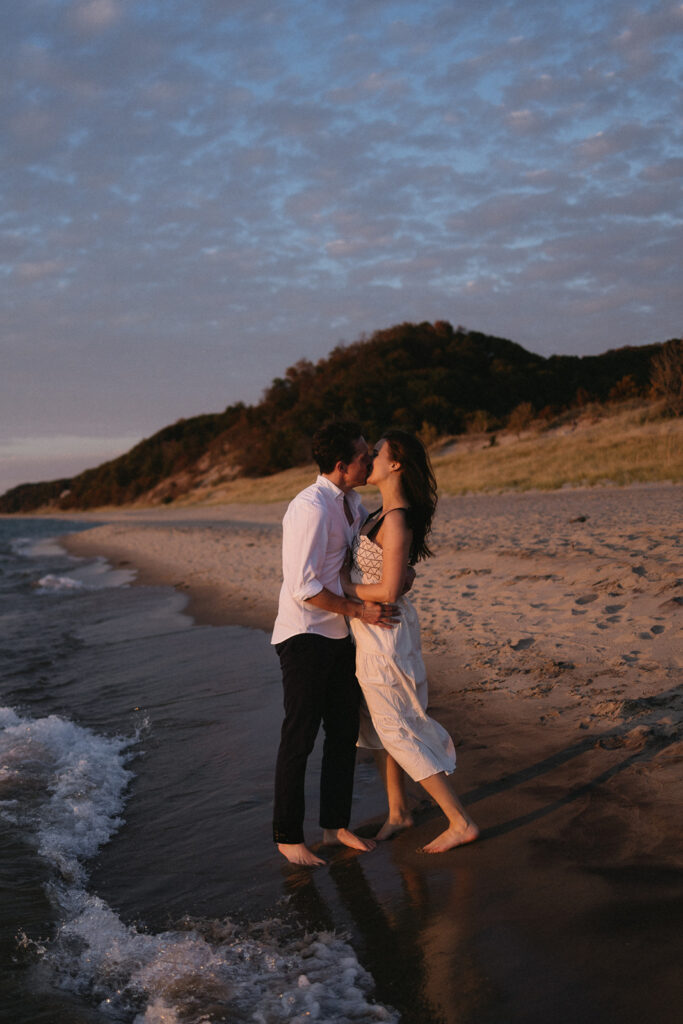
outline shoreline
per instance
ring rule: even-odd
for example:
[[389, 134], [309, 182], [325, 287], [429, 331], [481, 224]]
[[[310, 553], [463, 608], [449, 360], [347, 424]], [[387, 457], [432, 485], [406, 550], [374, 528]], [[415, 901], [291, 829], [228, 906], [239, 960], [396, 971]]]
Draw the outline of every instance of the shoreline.
[[[60, 536], [60, 542], [69, 553], [79, 557], [103, 557], [115, 567], [134, 568], [137, 572], [136, 582], [142, 585], [170, 586], [187, 596], [186, 611], [198, 625], [239, 625], [270, 631], [276, 614], [279, 586], [269, 595], [267, 590], [280, 570], [279, 561], [280, 522], [287, 503], [279, 503], [272, 506], [220, 506], [216, 509], [194, 509], [123, 511], [110, 515], [97, 516], [86, 514], [96, 522], [90, 530]], [[201, 531], [204, 543], [198, 548], [195, 542]], [[259, 552], [265, 552], [264, 564], [260, 565]]]
[[[683, 602], [683, 562], [679, 523], [683, 487], [662, 486], [621, 493], [594, 492], [445, 498], [440, 504], [433, 536], [436, 557], [419, 565], [413, 597], [422, 625], [423, 647], [430, 683], [430, 712], [453, 735], [458, 757], [454, 786], [482, 832], [477, 843], [433, 858], [418, 851], [440, 829], [439, 815], [425, 806], [421, 788], [410, 785], [417, 825], [362, 858], [343, 852], [317, 872], [290, 872], [277, 861], [305, 921], [324, 900], [334, 911], [378, 985], [378, 998], [390, 1004], [396, 974], [419, 978], [447, 1024], [477, 1018], [479, 1001], [494, 1000], [497, 983], [506, 995], [496, 1018], [535, 1024], [551, 1015], [572, 1024], [575, 1003], [590, 1024], [614, 1015], [627, 1024], [644, 1019], [656, 990], [658, 1020], [674, 1023], [683, 996], [677, 938], [683, 892], [683, 843], [678, 825], [683, 790], [683, 708], [680, 625]], [[126, 513], [60, 540], [72, 555], [105, 557], [115, 567], [138, 568], [138, 583], [172, 586], [189, 597], [186, 610], [200, 625], [246, 625], [271, 630], [280, 582], [280, 505]], [[464, 1015], [459, 983], [472, 963], [472, 1016]], [[371, 817], [352, 824], [369, 836], [383, 817], [372, 801]], [[364, 762], [356, 774], [362, 780], [373, 767]], [[561, 991], [568, 1005], [556, 1005]]]
[[[430, 683], [430, 711], [453, 734], [459, 754], [455, 785], [462, 794], [580, 745], [593, 744], [579, 773], [558, 771], [558, 785], [584, 783], [611, 769], [627, 749], [656, 767], [646, 775], [661, 774], [648, 805], [657, 833], [669, 834], [656, 798], [665, 777], [673, 799], [683, 788], [674, 767], [681, 757], [680, 622], [683, 603], [683, 554], [678, 529], [683, 486], [668, 484], [628, 490], [628, 515], [624, 515], [624, 492], [604, 490], [441, 498], [433, 535], [436, 557], [418, 565], [418, 577], [411, 595], [420, 617], [424, 655]], [[169, 585], [188, 596], [187, 612], [200, 625], [245, 625], [269, 632], [275, 617], [280, 581], [281, 504], [122, 512], [104, 524], [62, 539], [70, 554], [105, 557], [116, 567], [137, 568], [139, 583]], [[664, 860], [683, 866], [681, 839], [673, 834]], [[625, 841], [624, 853], [642, 841], [642, 855], [651, 858], [653, 846], [644, 829], [639, 839]], [[642, 781], [643, 768], [638, 779], [627, 772], [613, 784], [621, 792]], [[516, 797], [526, 803], [531, 794], [522, 787]]]

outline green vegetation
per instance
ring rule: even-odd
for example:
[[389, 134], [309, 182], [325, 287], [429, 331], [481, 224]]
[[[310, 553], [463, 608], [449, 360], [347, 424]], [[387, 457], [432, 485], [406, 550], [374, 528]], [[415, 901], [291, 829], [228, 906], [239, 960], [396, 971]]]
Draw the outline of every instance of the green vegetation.
[[683, 480], [683, 421], [670, 419], [644, 423], [639, 413], [609, 412], [603, 418], [589, 412], [568, 427], [556, 427], [541, 432], [535, 423], [523, 436], [507, 435], [500, 445], [482, 447], [456, 443], [452, 450], [443, 455], [433, 454], [434, 467], [441, 493], [456, 494], [525, 490], [552, 490], [567, 486], [623, 485], [668, 480], [674, 482]]
[[[492, 493], [506, 491], [542, 490], [601, 485], [622, 485], [663, 481], [683, 482], [683, 418], [662, 418], [657, 405], [632, 400], [617, 406], [590, 406], [561, 416], [551, 425], [535, 420], [519, 436], [515, 429], [496, 434], [468, 434], [442, 439], [433, 446], [431, 453], [440, 494]], [[289, 500], [314, 479], [316, 468], [312, 463], [262, 478], [241, 478], [215, 486], [198, 487], [178, 500], [180, 504], [264, 503]]]
[[[68, 480], [22, 485], [0, 497], [0, 512], [15, 513], [48, 506], [65, 510], [124, 504], [139, 500], [167, 503], [209, 486], [225, 490], [236, 477], [261, 478], [308, 463], [310, 436], [321, 423], [332, 417], [354, 418], [363, 423], [368, 437], [375, 438], [390, 424], [419, 432], [428, 445], [444, 435], [464, 435], [507, 428], [520, 437], [530, 424], [550, 424], [563, 410], [584, 408], [591, 402], [606, 403], [646, 397], [650, 393], [652, 360], [680, 353], [680, 342], [616, 349], [599, 356], [538, 356], [507, 340], [438, 323], [401, 324], [335, 350], [316, 364], [303, 359], [272, 382], [256, 406], [239, 403], [218, 414], [208, 414], [177, 422], [137, 445], [127, 454]], [[657, 378], [657, 388], [665, 387], [663, 370]], [[492, 447], [491, 464], [500, 456]]]

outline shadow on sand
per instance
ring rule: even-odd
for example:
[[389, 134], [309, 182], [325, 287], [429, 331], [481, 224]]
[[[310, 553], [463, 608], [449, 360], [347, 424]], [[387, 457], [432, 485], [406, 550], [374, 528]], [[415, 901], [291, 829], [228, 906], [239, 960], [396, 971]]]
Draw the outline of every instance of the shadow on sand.
[[[376, 981], [376, 999], [399, 1010], [403, 1024], [545, 1024], [550, 1019], [557, 1024], [603, 1024], [608, 1019], [633, 1024], [652, 1014], [652, 991], [657, 991], [656, 1019], [661, 1024], [677, 1021], [683, 986], [678, 969], [683, 903], [683, 879], [678, 871], [648, 862], [619, 867], [610, 860], [615, 847], [593, 849], [587, 867], [568, 845], [539, 835], [532, 824], [555, 814], [557, 837], [570, 833], [579, 815], [595, 801], [597, 814], [610, 781], [633, 766], [642, 766], [679, 738], [681, 687], [646, 700], [627, 702], [615, 711], [628, 720], [584, 739], [537, 762], [467, 792], [462, 798], [469, 807], [490, 799], [494, 816], [500, 804], [495, 798], [514, 793], [522, 812], [483, 828], [479, 842], [441, 856], [422, 855], [416, 848], [426, 841], [425, 830], [441, 813], [424, 802], [416, 811], [416, 825], [363, 857], [343, 849], [330, 856], [329, 870], [290, 872], [286, 884], [293, 907], [311, 927], [346, 931]], [[546, 789], [526, 785], [555, 773], [551, 789], [563, 788], [563, 767], [569, 765], [584, 778], [548, 802]], [[629, 752], [597, 773], [591, 756], [582, 764], [576, 759], [598, 752], [612, 759], [617, 751]], [[376, 823], [357, 830], [370, 835]]]

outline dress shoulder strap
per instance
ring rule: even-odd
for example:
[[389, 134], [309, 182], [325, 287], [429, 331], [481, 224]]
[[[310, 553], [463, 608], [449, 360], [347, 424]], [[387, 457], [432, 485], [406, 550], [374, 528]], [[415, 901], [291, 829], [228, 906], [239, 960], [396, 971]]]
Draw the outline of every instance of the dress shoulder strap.
[[[381, 514], [377, 520], [368, 531], [367, 536], [371, 538], [373, 534], [377, 531], [383, 520], [389, 512], [399, 510], [405, 512], [407, 517], [409, 518], [410, 512], [410, 508], [402, 507], [394, 507]], [[367, 516], [366, 523], [377, 515], [382, 511], [379, 509]]]

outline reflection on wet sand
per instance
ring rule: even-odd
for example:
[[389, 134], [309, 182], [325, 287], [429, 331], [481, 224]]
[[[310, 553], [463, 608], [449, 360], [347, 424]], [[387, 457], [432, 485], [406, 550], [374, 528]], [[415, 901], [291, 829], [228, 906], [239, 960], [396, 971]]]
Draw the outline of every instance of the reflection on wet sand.
[[[289, 890], [293, 905], [301, 918], [317, 928], [343, 925], [348, 928], [360, 958], [376, 981], [378, 999], [399, 1009], [403, 1023], [467, 1021], [480, 1001], [486, 982], [468, 952], [467, 941], [470, 930], [472, 869], [465, 864], [454, 870], [450, 863], [445, 871], [423, 870], [394, 842], [385, 844], [379, 856], [370, 858], [341, 853], [330, 864], [328, 871], [303, 873], [291, 879]], [[425, 857], [416, 852], [415, 858]]]
[[[663, 735], [659, 704], [640, 719], [643, 730], [620, 725], [567, 746], [465, 793], [465, 804], [477, 804], [483, 833], [477, 844], [434, 858], [418, 852], [440, 816], [436, 808], [417, 807], [415, 826], [365, 856], [342, 850], [334, 854], [327, 869], [290, 874], [287, 887], [294, 910], [309, 927], [347, 930], [362, 962], [375, 978], [377, 999], [400, 1010], [402, 1024], [545, 1024], [551, 1019], [557, 1024], [602, 1024], [611, 1018], [627, 1024], [645, 1019], [654, 988], [660, 992], [657, 1022], [674, 1022], [682, 986], [673, 977], [678, 958], [674, 924], [683, 918], [681, 874], [643, 863], [635, 874], [619, 869], [620, 860], [630, 857], [632, 835], [619, 827], [624, 821], [622, 808], [616, 818], [609, 810], [621, 800], [614, 787], [623, 774], [639, 770], [673, 743], [674, 735]], [[666, 692], [659, 701], [667, 710], [676, 694]], [[637, 925], [637, 941], [624, 941], [624, 927], [628, 935]], [[662, 944], [662, 935], [671, 931], [670, 942]], [[613, 869], [604, 864], [606, 851]]]

